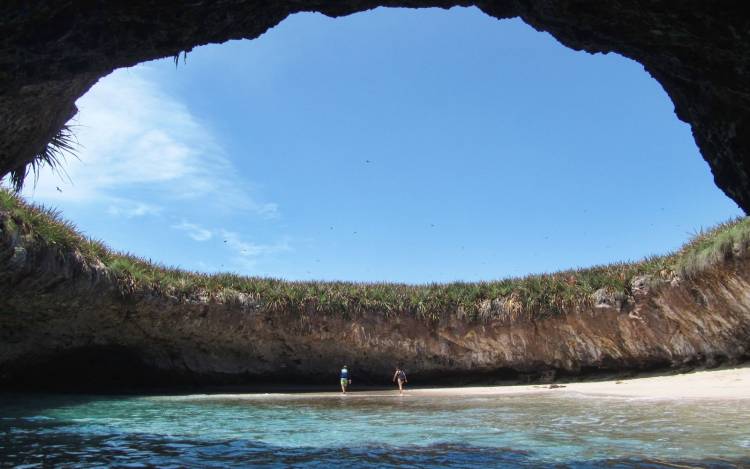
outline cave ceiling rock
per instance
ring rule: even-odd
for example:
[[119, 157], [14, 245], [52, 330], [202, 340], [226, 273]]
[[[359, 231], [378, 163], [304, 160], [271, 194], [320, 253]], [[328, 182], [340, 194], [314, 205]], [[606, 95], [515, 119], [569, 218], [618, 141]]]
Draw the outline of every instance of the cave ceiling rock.
[[378, 7], [433, 7], [476, 6], [489, 15], [499, 19], [518, 17], [537, 30], [548, 32], [567, 47], [592, 53], [617, 53], [637, 61], [664, 87], [674, 104], [677, 117], [690, 124], [696, 143], [713, 174], [716, 184], [746, 212], [750, 209], [750, 17], [744, 0], [707, 1], [703, 0], [503, 0], [482, 2], [426, 0], [213, 0], [134, 2], [71, 0], [31, 2], [24, 0], [5, 0], [0, 6], [0, 176], [22, 171], [76, 113], [75, 101], [99, 79], [119, 68], [162, 57], [172, 57], [201, 45], [257, 37], [295, 12], [319, 12], [335, 18]]

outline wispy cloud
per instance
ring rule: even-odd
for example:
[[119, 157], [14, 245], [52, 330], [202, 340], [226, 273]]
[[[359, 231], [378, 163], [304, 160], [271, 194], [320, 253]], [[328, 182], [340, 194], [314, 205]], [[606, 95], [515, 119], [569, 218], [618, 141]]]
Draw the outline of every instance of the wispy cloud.
[[175, 225], [171, 227], [180, 230], [185, 231], [190, 238], [198, 242], [210, 240], [213, 236], [212, 231], [204, 228], [196, 224], [190, 223], [184, 221], [179, 224]]
[[218, 231], [229, 248], [233, 249], [237, 255], [248, 258], [277, 253], [291, 251], [291, 246], [288, 238], [272, 244], [259, 244], [242, 240], [238, 233], [222, 229]]
[[162, 212], [163, 207], [158, 206], [146, 203], [129, 200], [113, 199], [105, 212], [114, 216], [120, 216], [128, 218], [133, 218], [151, 215], [156, 215]]
[[142, 216], [159, 213], [164, 205], [197, 201], [235, 212], [242, 212], [264, 218], [278, 217], [278, 206], [272, 202], [260, 201], [247, 188], [253, 186], [238, 176], [235, 168], [210, 130], [198, 120], [182, 102], [164, 92], [156, 82], [148, 78], [148, 69], [140, 68], [119, 70], [102, 80], [76, 103], [80, 110], [74, 129], [80, 143], [78, 160], [70, 158], [65, 167], [72, 183], [62, 180], [48, 169], [42, 170], [37, 186], [27, 185], [26, 195], [45, 202], [86, 203], [103, 203], [111, 215]]
[[[197, 242], [204, 242], [214, 239], [219, 240], [224, 247], [230, 251], [232, 255], [230, 263], [241, 271], [249, 273], [255, 269], [260, 258], [266, 257], [274, 254], [293, 251], [290, 240], [287, 236], [274, 243], [258, 243], [245, 240], [239, 233], [222, 228], [212, 229], [183, 220], [180, 224], [171, 225], [173, 229], [185, 232], [188, 237]], [[203, 268], [208, 268], [205, 262], [197, 263]]]
[[[257, 264], [268, 261], [276, 254], [292, 250], [289, 239], [275, 234], [272, 227], [260, 223], [276, 226], [280, 211], [276, 203], [262, 199], [252, 182], [242, 177], [210, 128], [199, 120], [183, 102], [167, 93], [148, 66], [140, 66], [132, 69], [120, 70], [102, 80], [77, 102], [80, 111], [73, 125], [79, 144], [78, 159], [70, 157], [64, 167], [70, 181], [44, 168], [35, 186], [30, 180], [23, 194], [37, 202], [56, 206], [66, 212], [97, 221], [88, 225], [106, 233], [111, 220], [102, 222], [102, 215], [116, 217], [118, 234], [130, 231], [136, 252], [154, 252], [157, 243], [169, 242], [171, 247], [201, 243], [202, 264], [193, 255], [171, 260], [182, 265], [193, 263], [200, 268], [223, 270], [233, 268], [242, 273], [252, 274], [258, 271]], [[266, 242], [252, 241], [243, 238], [243, 226], [252, 225], [255, 233], [265, 233]], [[175, 231], [186, 235], [175, 240]]]

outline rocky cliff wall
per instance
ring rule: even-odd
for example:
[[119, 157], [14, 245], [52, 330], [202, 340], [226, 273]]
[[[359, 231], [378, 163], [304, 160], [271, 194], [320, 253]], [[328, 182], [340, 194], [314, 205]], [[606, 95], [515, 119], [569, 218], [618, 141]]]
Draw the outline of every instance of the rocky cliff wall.
[[678, 117], [691, 125], [695, 141], [712, 171], [717, 185], [747, 212], [750, 208], [750, 17], [745, 0], [708, 1], [704, 0], [502, 0], [492, 1], [436, 0], [345, 0], [336, 2], [315, 0], [130, 1], [126, 2], [75, 0], [41, 1], [7, 0], [0, 3], [0, 177], [11, 171], [21, 171], [76, 111], [74, 101], [99, 79], [115, 69], [158, 58], [172, 56], [200, 45], [242, 38], [254, 39], [293, 13], [312, 10], [336, 17], [381, 6], [400, 7], [429, 7], [476, 6], [497, 19], [518, 17], [540, 31], [546, 31], [570, 48], [592, 52], [615, 52], [640, 62], [671, 96]]
[[267, 313], [261, 301], [230, 290], [209, 294], [202, 291], [180, 296], [134, 285], [97, 262], [87, 261], [79, 252], [61, 250], [8, 227], [6, 214], [0, 215], [0, 326], [0, 386], [85, 385], [107, 382], [129, 386], [134, 384], [316, 382], [334, 379], [337, 367], [348, 363], [359, 382], [385, 383], [395, 363], [403, 362], [416, 382], [462, 382], [468, 379], [535, 378], [603, 371], [642, 370], [743, 360], [750, 355], [750, 259], [740, 258], [709, 268], [693, 279], [636, 277], [625, 297], [597, 291], [592, 305], [542, 319], [509, 321], [505, 315], [494, 314], [499, 302], [485, 301], [485, 320], [470, 320], [457, 311], [446, 311], [436, 320], [377, 312], [363, 314]]

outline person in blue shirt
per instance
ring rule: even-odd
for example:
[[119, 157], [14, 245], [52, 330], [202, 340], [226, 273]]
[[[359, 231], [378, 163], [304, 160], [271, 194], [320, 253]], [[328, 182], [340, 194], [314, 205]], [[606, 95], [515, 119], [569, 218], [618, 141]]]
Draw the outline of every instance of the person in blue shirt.
[[344, 365], [341, 370], [340, 373], [340, 383], [343, 395], [344, 393], [345, 395], [349, 384], [351, 384], [351, 381], [348, 369], [346, 365]]

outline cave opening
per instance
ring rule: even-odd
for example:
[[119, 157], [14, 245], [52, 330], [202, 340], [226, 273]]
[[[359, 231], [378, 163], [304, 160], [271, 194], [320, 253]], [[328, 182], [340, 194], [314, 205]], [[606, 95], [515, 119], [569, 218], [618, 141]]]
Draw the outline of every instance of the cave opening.
[[119, 249], [194, 271], [226, 271], [299, 280], [397, 281], [411, 283], [483, 280], [635, 259], [677, 248], [691, 233], [741, 213], [713, 184], [686, 125], [675, 119], [668, 95], [638, 64], [615, 54], [593, 55], [571, 50], [517, 20], [497, 21], [475, 8], [412, 10], [383, 8], [334, 20], [318, 14], [295, 14], [258, 39], [197, 48], [176, 62], [166, 59], [113, 73], [79, 100], [80, 116], [75, 122], [82, 159], [65, 162], [70, 181], [44, 172], [37, 187], [27, 186], [26, 194], [36, 201], [58, 206], [87, 232]]
[[[617, 262], [677, 248], [692, 231], [742, 213], [711, 182], [747, 210], [747, 95], [742, 16], [698, 4], [630, 8], [625, 4], [560, 2], [484, 4], [478, 9], [379, 9], [335, 19], [300, 10], [321, 11], [316, 2], [230, 3], [225, 12], [209, 1], [186, 5], [179, 15], [152, 14], [159, 4], [111, 5], [112, 11], [91, 10], [88, 2], [51, 5], [42, 16], [27, 21], [22, 14], [3, 15], [9, 34], [0, 34], [0, 61], [11, 73], [0, 73], [0, 174], [22, 168], [76, 110], [72, 102], [102, 78], [78, 103], [81, 113], [74, 122], [82, 159], [65, 162], [70, 181], [45, 174], [25, 192], [32, 200], [59, 208], [86, 233], [155, 263], [143, 262], [69, 235], [69, 225], [39, 222], [38, 212], [22, 210], [10, 194], [0, 192], [0, 293], [2, 357], [2, 382], [19, 377], [19, 387], [57, 382], [111, 382], [115, 388], [135, 383], [248, 382], [256, 378], [296, 379], [316, 373], [333, 380], [332, 362], [361, 364], [363, 381], [383, 379], [383, 371], [406, 355], [423, 381], [479, 382], [593, 376], [616, 368], [624, 371], [728, 363], [746, 358], [747, 309], [725, 285], [746, 288], [747, 219], [708, 235], [710, 249], [690, 251], [686, 269], [657, 257], [636, 265]], [[614, 265], [492, 282], [486, 280], [609, 262]], [[377, 4], [358, 3], [321, 9], [331, 16], [346, 15]], [[147, 344], [170, 359], [158, 369], [148, 364], [147, 348], [132, 344]], [[198, 272], [198, 276], [161, 267], [158, 262]], [[58, 19], [52, 35], [38, 24]], [[342, 343], [323, 339], [344, 330]], [[253, 39], [203, 47], [196, 46], [241, 38]], [[103, 19], [111, 34], [101, 35]]]

